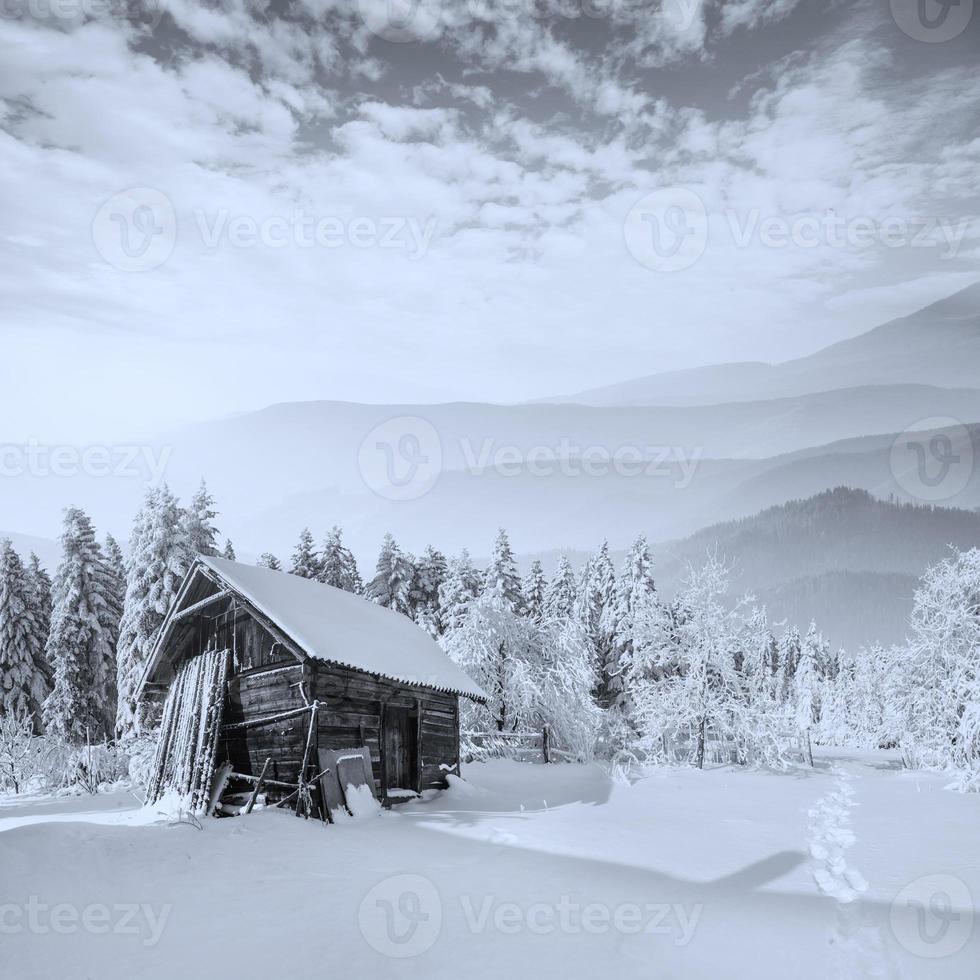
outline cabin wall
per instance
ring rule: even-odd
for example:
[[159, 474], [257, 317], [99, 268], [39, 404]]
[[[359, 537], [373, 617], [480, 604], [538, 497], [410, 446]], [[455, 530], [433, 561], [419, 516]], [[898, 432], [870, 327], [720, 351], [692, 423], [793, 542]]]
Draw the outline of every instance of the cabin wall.
[[366, 745], [370, 750], [374, 779], [381, 796], [386, 782], [381, 748], [384, 712], [387, 706], [409, 708], [417, 727], [418, 783], [416, 789], [445, 788], [447, 768], [458, 770], [459, 754], [458, 731], [458, 696], [425, 688], [403, 685], [346, 668], [322, 663], [314, 664], [314, 690], [316, 698], [324, 704], [318, 714], [318, 743], [321, 748], [340, 749]]
[[268, 777], [285, 782], [298, 782], [310, 721], [309, 713], [298, 714], [266, 725], [236, 729], [229, 726], [282, 714], [303, 707], [306, 703], [299, 685], [304, 682], [308, 692], [311, 676], [308, 665], [294, 662], [234, 675], [227, 681], [224, 723], [225, 731], [218, 750], [218, 762], [230, 761], [236, 772], [256, 776], [260, 774], [266, 758], [272, 758]]

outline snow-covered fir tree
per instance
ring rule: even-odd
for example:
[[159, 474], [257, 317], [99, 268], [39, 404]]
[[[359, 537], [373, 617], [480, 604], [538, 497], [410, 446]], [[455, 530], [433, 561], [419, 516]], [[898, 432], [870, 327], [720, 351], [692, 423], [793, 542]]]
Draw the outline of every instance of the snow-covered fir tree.
[[430, 632], [434, 629], [438, 632], [440, 620], [439, 591], [448, 573], [448, 564], [445, 555], [429, 545], [415, 563], [415, 579], [413, 583], [413, 601], [416, 621], [422, 621]]
[[189, 546], [193, 554], [213, 557], [218, 555], [217, 538], [218, 533], [213, 524], [217, 512], [214, 508], [214, 501], [203, 478], [184, 513], [184, 528]]
[[815, 624], [811, 623], [806, 639], [801, 645], [798, 659], [791, 683], [791, 700], [794, 723], [803, 740], [809, 760], [812, 766], [811, 732], [819, 717], [820, 670], [819, 661], [822, 639], [817, 633]]
[[236, 553], [231, 538], [225, 540], [225, 543], [221, 553], [221, 557], [227, 560], [233, 561], [237, 561]]
[[459, 556], [450, 560], [445, 580], [440, 586], [438, 592], [439, 620], [439, 632], [443, 634], [451, 632], [461, 625], [469, 603], [479, 595], [483, 577], [473, 564], [467, 550], [463, 549]]
[[777, 683], [778, 645], [770, 627], [765, 606], [753, 608], [746, 622], [742, 643], [743, 663], [742, 667], [745, 680], [747, 695], [752, 702], [757, 704], [777, 701]]
[[118, 647], [118, 704], [116, 731], [119, 738], [138, 733], [141, 722], [137, 712], [136, 691], [163, 620], [193, 559], [193, 553], [186, 535], [181, 508], [168, 486], [148, 490], [142, 508], [135, 520], [127, 564], [127, 586]]
[[296, 547], [293, 553], [291, 562], [290, 573], [308, 579], [319, 580], [321, 573], [321, 564], [320, 559], [316, 552], [313, 536], [309, 528], [304, 528], [301, 533]]
[[27, 565], [26, 572], [29, 584], [30, 606], [35, 619], [39, 625], [41, 635], [46, 639], [49, 631], [52, 607], [52, 580], [48, 573], [42, 566], [36, 553], [31, 552]]
[[777, 689], [780, 699], [784, 702], [791, 702], [793, 695], [793, 680], [801, 652], [802, 642], [799, 630], [796, 626], [791, 626], [785, 630], [778, 643]]
[[544, 611], [544, 601], [547, 584], [541, 562], [536, 559], [531, 562], [529, 570], [522, 583], [522, 602], [525, 615], [537, 622], [541, 622]]
[[588, 563], [581, 574], [576, 606], [577, 614], [591, 648], [595, 674], [595, 698], [601, 707], [609, 707], [617, 700], [621, 688], [620, 665], [616, 642], [617, 617], [616, 612], [617, 596], [615, 571], [608, 550], [608, 543], [604, 541], [596, 555]]
[[611, 707], [622, 703], [623, 692], [623, 664], [632, 657], [634, 625], [640, 612], [658, 601], [653, 574], [653, 564], [645, 537], [641, 535], [635, 541], [627, 554], [619, 581], [616, 587], [610, 615], [613, 629], [612, 647], [607, 658], [602, 682], [605, 689], [604, 700]]
[[496, 593], [518, 613], [522, 612], [522, 602], [521, 583], [512, 549], [506, 531], [500, 528], [496, 537], [492, 555], [485, 574], [484, 591], [490, 593]]
[[103, 551], [104, 561], [113, 583], [118, 607], [121, 611], [124, 605], [126, 586], [126, 567], [121, 548], [113, 535], [106, 533]]
[[392, 534], [386, 534], [383, 541], [374, 576], [364, 589], [365, 596], [376, 603], [412, 617], [413, 607], [411, 591], [415, 573], [415, 567], [400, 550]]
[[321, 554], [319, 582], [359, 595], [363, 590], [363, 583], [353, 553], [343, 545], [341, 529], [335, 525], [327, 535]]
[[42, 714], [41, 708], [50, 690], [51, 680], [44, 654], [45, 639], [44, 626], [37, 615], [32, 582], [9, 538], [0, 542], [0, 715], [8, 715], [20, 718], [27, 714], [31, 715], [35, 732], [41, 731]]
[[279, 571], [282, 571], [282, 565], [278, 558], [270, 552], [264, 552], [258, 557], [257, 566]]
[[[77, 507], [65, 511], [64, 529], [60, 540], [63, 556], [53, 582], [53, 611], [46, 652], [54, 672], [53, 688], [44, 705], [44, 722], [46, 730], [70, 741], [111, 739], [114, 735], [117, 715], [117, 673], [116, 642], [120, 620], [117, 584], [98, 544], [90, 518]], [[180, 520], [175, 507], [174, 520]]]
[[551, 619], [572, 618], [575, 609], [578, 589], [574, 572], [568, 557], [563, 554], [559, 557], [556, 573], [547, 587], [544, 595], [543, 612], [545, 617]]

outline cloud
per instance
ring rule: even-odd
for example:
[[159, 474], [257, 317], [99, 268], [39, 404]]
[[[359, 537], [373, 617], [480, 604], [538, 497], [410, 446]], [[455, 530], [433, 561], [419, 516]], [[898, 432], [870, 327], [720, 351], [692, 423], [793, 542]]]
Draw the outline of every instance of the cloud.
[[[0, 310], [9, 342], [2, 395], [7, 418], [30, 417], [34, 428], [73, 422], [90, 427], [118, 422], [122, 403], [131, 422], [165, 421], [180, 411], [200, 417], [292, 398], [332, 397], [391, 401], [436, 389], [453, 398], [519, 399], [712, 360], [789, 357], [894, 315], [889, 285], [914, 278], [915, 298], [959, 284], [978, 245], [976, 222], [968, 223], [959, 259], [871, 243], [772, 244], [763, 232], [799, 219], [975, 218], [979, 84], [969, 66], [938, 60], [911, 70], [883, 36], [860, 22], [844, 35], [801, 36], [792, 56], [764, 70], [740, 49], [747, 34], [791, 13], [790, 4], [739, 3], [723, 18], [712, 4], [687, 9], [691, 19], [668, 22], [665, 10], [644, 24], [622, 5], [601, 17], [524, 14], [515, 3], [439, 8], [439, 36], [427, 43], [384, 41], [368, 31], [357, 5], [309, 1], [278, 16], [239, 0], [207, 7], [171, 0], [156, 32], [129, 21], [0, 21], [0, 162], [6, 176], [0, 191]], [[657, 273], [634, 259], [624, 242], [624, 220], [639, 198], [670, 184], [690, 188], [705, 201], [710, 233], [702, 259], [681, 273]], [[93, 237], [93, 218], [106, 201], [129, 188], [154, 188], [168, 197], [176, 218], [172, 254], [157, 269], [127, 273], [107, 262]], [[724, 99], [733, 78], [741, 80], [738, 98]]]

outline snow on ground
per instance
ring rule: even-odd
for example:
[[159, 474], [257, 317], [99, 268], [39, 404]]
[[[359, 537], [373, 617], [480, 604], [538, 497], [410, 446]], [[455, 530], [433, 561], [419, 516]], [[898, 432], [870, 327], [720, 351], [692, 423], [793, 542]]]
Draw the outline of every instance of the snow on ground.
[[169, 823], [125, 794], [0, 803], [0, 976], [27, 980], [200, 977], [205, 976], [320, 978], [327, 976], [524, 977], [828, 978], [835, 977], [970, 978], [980, 974], [980, 929], [973, 929], [974, 904], [980, 897], [980, 797], [947, 792], [940, 775], [902, 773], [894, 754], [824, 750], [814, 771], [657, 770], [628, 784], [611, 780], [600, 767], [493, 763], [468, 766], [452, 788], [367, 820], [346, 819], [329, 828], [275, 810], [203, 824]]

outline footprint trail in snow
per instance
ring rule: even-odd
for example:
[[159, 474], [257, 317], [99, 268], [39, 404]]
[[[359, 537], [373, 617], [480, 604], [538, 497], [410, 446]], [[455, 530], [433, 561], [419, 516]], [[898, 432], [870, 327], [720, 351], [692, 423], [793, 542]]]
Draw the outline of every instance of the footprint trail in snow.
[[831, 939], [835, 952], [837, 973], [840, 977], [871, 978], [890, 976], [879, 929], [871, 922], [859, 899], [868, 888], [868, 883], [858, 869], [848, 863], [846, 853], [857, 840], [851, 825], [851, 809], [860, 805], [855, 801], [854, 776], [840, 767], [833, 770], [837, 780], [836, 787], [809, 810], [808, 841], [812, 875], [820, 891], [836, 901], [835, 924]]

